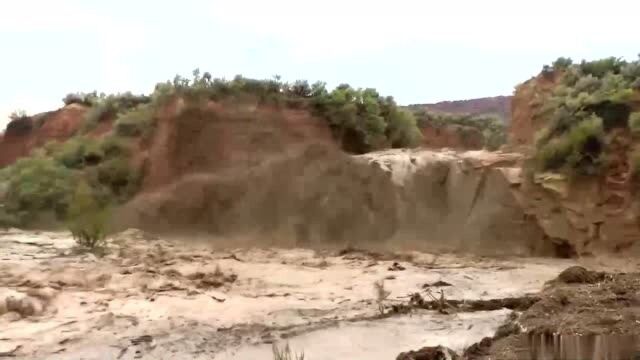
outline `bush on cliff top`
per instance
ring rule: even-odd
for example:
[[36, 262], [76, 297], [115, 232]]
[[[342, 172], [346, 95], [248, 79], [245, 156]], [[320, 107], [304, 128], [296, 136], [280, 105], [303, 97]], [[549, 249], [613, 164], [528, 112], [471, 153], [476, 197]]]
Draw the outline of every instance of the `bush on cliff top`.
[[555, 70], [562, 70], [560, 82], [535, 116], [547, 120], [546, 125], [537, 135], [537, 156], [539, 169], [577, 173], [596, 174], [600, 171], [605, 146], [604, 137], [608, 131], [614, 128], [627, 127], [636, 132], [635, 128], [640, 128], [640, 122], [635, 114], [630, 115], [631, 111], [630, 101], [634, 93], [634, 85], [640, 81], [640, 60], [628, 62], [619, 58], [612, 57], [589, 62], [583, 61], [579, 64], [572, 64], [571, 59], [560, 58], [554, 64]]
[[421, 135], [413, 115], [399, 108], [392, 97], [383, 97], [374, 89], [355, 89], [345, 83], [328, 92], [325, 82], [310, 83], [303, 80], [298, 80], [292, 83], [282, 82], [277, 75], [274, 79], [260, 80], [246, 78], [239, 75], [230, 80], [215, 78], [208, 72], [202, 73], [196, 68], [191, 79], [177, 75], [173, 80], [157, 84], [154, 91], [149, 97], [133, 95], [129, 93], [107, 96], [103, 94], [71, 94], [64, 99], [65, 103], [80, 103], [91, 106], [85, 117], [83, 132], [87, 132], [94, 128], [99, 122], [109, 118], [115, 118], [115, 131], [119, 136], [136, 137], [148, 134], [153, 129], [155, 112], [170, 99], [177, 96], [189, 101], [223, 101], [228, 102], [250, 100], [256, 100], [261, 104], [278, 107], [302, 108], [327, 121], [335, 137], [347, 152], [360, 153], [387, 147], [413, 147], [420, 143]]
[[390, 146], [397, 147], [411, 147], [419, 144], [421, 136], [414, 117], [398, 107], [392, 97], [383, 97], [374, 89], [356, 89], [346, 84], [340, 85], [331, 91], [326, 89], [326, 84], [321, 82], [310, 84], [306, 81], [299, 80], [292, 83], [282, 82], [278, 76], [267, 80], [256, 80], [237, 76], [232, 80], [213, 78], [210, 73], [201, 74], [196, 68], [191, 79], [177, 75], [173, 80], [158, 84], [150, 98], [151, 102], [147, 108], [131, 110], [127, 113], [122, 113], [117, 121], [117, 130], [121, 135], [137, 136], [147, 128], [153, 127], [153, 111], [173, 97], [178, 96], [190, 101], [222, 101], [231, 102], [235, 100], [256, 99], [258, 103], [276, 107], [303, 108], [326, 120], [336, 138], [347, 152], [361, 153]]
[[143, 104], [148, 104], [151, 100], [150, 96], [140, 95], [135, 95], [129, 92], [121, 94], [107, 95], [102, 94], [98, 97], [90, 98], [87, 102], [91, 107], [87, 112], [85, 116], [82, 132], [85, 133], [92, 130], [101, 122], [132, 110]]

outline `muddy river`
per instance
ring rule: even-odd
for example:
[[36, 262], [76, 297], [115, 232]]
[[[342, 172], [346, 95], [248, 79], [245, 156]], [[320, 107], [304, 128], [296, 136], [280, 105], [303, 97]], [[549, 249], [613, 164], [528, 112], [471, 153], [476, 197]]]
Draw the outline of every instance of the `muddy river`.
[[289, 344], [294, 351], [304, 351], [305, 359], [318, 360], [341, 359], [394, 359], [400, 352], [438, 344], [459, 350], [493, 334], [511, 310], [441, 313], [423, 310], [401, 315], [381, 316], [385, 308], [407, 301], [410, 295], [417, 292], [461, 300], [497, 299], [539, 292], [545, 283], [574, 262], [570, 260], [539, 258], [485, 258], [457, 255], [410, 252], [383, 254], [360, 251], [327, 251], [302, 249], [214, 248], [207, 242], [182, 239], [160, 239], [136, 230], [129, 230], [110, 239], [107, 253], [101, 256], [73, 251], [74, 242], [68, 234], [11, 230], [0, 233], [0, 304], [0, 351], [28, 359], [272, 359], [272, 344]]

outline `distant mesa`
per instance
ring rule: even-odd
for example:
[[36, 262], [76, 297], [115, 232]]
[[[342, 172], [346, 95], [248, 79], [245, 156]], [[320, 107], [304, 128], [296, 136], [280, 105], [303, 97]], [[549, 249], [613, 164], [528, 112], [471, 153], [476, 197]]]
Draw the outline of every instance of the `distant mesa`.
[[511, 104], [512, 96], [498, 96], [494, 97], [487, 97], [474, 99], [451, 101], [445, 101], [429, 104], [413, 104], [408, 106], [411, 108], [423, 108], [429, 111], [456, 114], [466, 114], [474, 116], [479, 115], [495, 115], [504, 120], [505, 124], [509, 124], [511, 117]]

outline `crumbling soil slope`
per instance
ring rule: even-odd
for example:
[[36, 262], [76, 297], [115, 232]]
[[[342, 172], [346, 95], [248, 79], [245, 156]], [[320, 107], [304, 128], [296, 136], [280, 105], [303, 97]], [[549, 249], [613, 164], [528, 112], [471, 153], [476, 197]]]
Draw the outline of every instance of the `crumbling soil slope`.
[[541, 74], [517, 86], [513, 97], [511, 101], [511, 120], [509, 124], [509, 143], [514, 146], [532, 146], [534, 143], [535, 133], [545, 125], [544, 119], [536, 117], [536, 115], [546, 99], [551, 93], [559, 81], [561, 74], [557, 73]]
[[290, 148], [301, 144], [316, 143], [332, 144], [331, 133], [325, 121], [312, 117], [307, 110], [283, 109], [260, 105], [256, 101], [236, 102], [231, 104], [210, 102], [204, 103], [195, 103], [181, 99], [176, 99], [158, 112], [155, 133], [145, 150], [138, 158], [145, 168], [144, 190], [151, 190], [178, 180], [183, 176], [196, 173], [215, 173], [227, 169], [238, 169], [254, 167], [274, 155], [286, 153]]
[[0, 167], [9, 165], [16, 161], [18, 158], [28, 156], [32, 150], [42, 146], [50, 141], [63, 142], [74, 136], [81, 126], [84, 119], [84, 115], [88, 108], [84, 106], [76, 104], [72, 104], [55, 111], [38, 114], [31, 117], [18, 119], [9, 123], [4, 133], [0, 137]]

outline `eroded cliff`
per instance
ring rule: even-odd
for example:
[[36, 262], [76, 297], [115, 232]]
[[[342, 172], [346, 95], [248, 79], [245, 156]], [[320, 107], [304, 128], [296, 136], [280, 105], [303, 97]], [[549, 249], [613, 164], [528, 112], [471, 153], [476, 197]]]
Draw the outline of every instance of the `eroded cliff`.
[[[637, 196], [637, 176], [633, 175], [637, 167], [634, 162], [638, 152], [638, 140], [631, 127], [630, 114], [638, 110], [638, 92], [630, 93], [624, 100], [615, 98], [614, 90], [603, 90], [611, 80], [601, 81], [583, 74], [589, 63], [562, 71], [547, 71], [517, 87], [512, 103], [512, 121], [509, 133], [510, 146], [526, 153], [528, 161], [514, 185], [518, 187], [518, 200], [527, 214], [536, 218], [545, 235], [559, 246], [564, 247], [568, 255], [585, 255], [603, 252], [613, 252], [626, 254], [637, 251], [640, 237], [640, 206]], [[581, 112], [592, 111], [601, 125], [594, 135], [580, 135], [575, 131], [571, 134], [562, 133], [563, 129], [574, 129], [578, 127], [570, 122], [580, 122]], [[562, 106], [570, 106], [583, 99], [588, 99], [583, 107], [575, 113], [564, 111]], [[577, 100], [569, 99], [565, 105], [559, 99], [572, 91], [579, 93]], [[562, 168], [546, 169], [552, 161], [570, 163]], [[561, 154], [563, 144], [571, 144], [574, 154]], [[535, 143], [536, 137], [546, 136], [546, 143]], [[570, 76], [587, 80], [566, 80], [563, 76]], [[582, 89], [588, 81], [593, 85], [591, 90]], [[609, 79], [618, 76], [608, 73]], [[606, 97], [614, 96], [614, 102]]]

